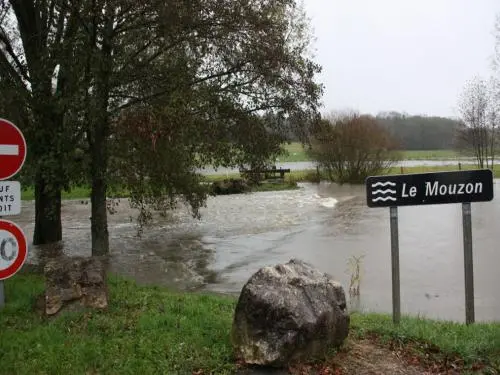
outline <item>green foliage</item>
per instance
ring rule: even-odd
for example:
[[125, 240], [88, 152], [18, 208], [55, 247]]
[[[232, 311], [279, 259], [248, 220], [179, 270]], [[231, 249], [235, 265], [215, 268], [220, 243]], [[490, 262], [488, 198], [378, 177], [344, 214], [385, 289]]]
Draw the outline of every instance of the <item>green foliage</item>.
[[[321, 68], [308, 58], [310, 35], [303, 11], [294, 1], [239, 2], [213, 0], [191, 3], [188, 9], [179, 3], [152, 6], [151, 13], [165, 16], [146, 20], [160, 33], [145, 36], [159, 46], [159, 50], [143, 50], [140, 42], [145, 38], [142, 34], [135, 39], [133, 32], [127, 42], [133, 52], [136, 47], [145, 60], [152, 58], [147, 65], [130, 67], [134, 84], [125, 91], [123, 83], [111, 89], [112, 97], [122, 97], [127, 103], [118, 107], [112, 123], [111, 132], [113, 136], [109, 180], [111, 186], [123, 186], [130, 192], [133, 202], [141, 211], [141, 219], [152, 218], [151, 211], [164, 211], [172, 208], [182, 201], [190, 205], [193, 215], [197, 216], [207, 197], [207, 191], [195, 169], [206, 165], [230, 167], [260, 167], [269, 165], [282, 151], [281, 145], [291, 133], [306, 137], [310, 125], [317, 114], [317, 107], [322, 88], [313, 80]], [[125, 56], [129, 54], [128, 49], [123, 49]]]
[[[7, 23], [0, 31], [6, 48], [0, 49], [0, 110], [19, 124], [27, 135], [30, 153], [25, 174], [27, 184], [37, 183], [37, 201], [45, 200], [47, 209], [36, 217], [43, 221], [53, 210], [56, 225], [60, 226], [59, 193], [70, 186], [87, 184], [93, 187], [92, 237], [106, 235], [105, 197], [107, 188], [124, 187], [141, 210], [141, 217], [147, 218], [149, 209], [161, 211], [173, 207], [180, 200], [187, 201], [196, 217], [207, 196], [195, 168], [208, 164], [219, 166], [265, 165], [282, 151], [280, 146], [292, 133], [301, 138], [307, 137], [309, 125], [316, 116], [322, 88], [314, 79], [320, 68], [310, 57], [311, 35], [303, 9], [293, 0], [252, 1], [198, 0], [187, 3], [172, 0], [132, 3], [128, 0], [67, 2], [63, 1], [44, 2], [1, 2], [0, 13]], [[36, 228], [47, 228], [37, 221]], [[42, 242], [59, 239], [45, 237]]]
[[274, 191], [293, 190], [298, 189], [298, 186], [296, 182], [290, 181], [286, 181], [283, 183], [262, 183], [258, 185], [252, 187], [252, 191], [255, 192], [267, 192]]

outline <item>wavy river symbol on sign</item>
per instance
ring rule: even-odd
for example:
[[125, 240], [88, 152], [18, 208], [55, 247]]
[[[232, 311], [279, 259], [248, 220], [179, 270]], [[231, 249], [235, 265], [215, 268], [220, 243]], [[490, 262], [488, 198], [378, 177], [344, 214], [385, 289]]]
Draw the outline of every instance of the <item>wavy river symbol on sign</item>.
[[[388, 189], [378, 189], [373, 191], [372, 194], [373, 196], [377, 195], [377, 197], [373, 197], [372, 200], [373, 202], [384, 201], [396, 201], [396, 197], [394, 195], [398, 192], [394, 189], [386, 188]], [[377, 182], [372, 184], [371, 186], [372, 188], [383, 187], [395, 187], [397, 183], [389, 181], [388, 181], [386, 182]], [[382, 195], [387, 195], [385, 196], [380, 196]]]

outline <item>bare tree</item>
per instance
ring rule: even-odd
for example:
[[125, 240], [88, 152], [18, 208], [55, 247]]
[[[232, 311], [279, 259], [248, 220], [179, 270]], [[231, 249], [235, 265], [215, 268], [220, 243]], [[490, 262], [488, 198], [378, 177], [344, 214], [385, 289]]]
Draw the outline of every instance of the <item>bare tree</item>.
[[487, 167], [493, 167], [496, 144], [496, 132], [498, 117], [494, 97], [495, 86], [494, 81], [487, 82], [479, 77], [475, 77], [467, 82], [459, 100], [459, 110], [462, 121], [462, 124], [458, 130], [457, 138], [459, 148], [463, 150], [470, 151], [475, 157], [478, 167], [482, 168]]
[[368, 176], [378, 174], [394, 165], [399, 158], [397, 151], [397, 145], [387, 130], [380, 125], [374, 117], [347, 112], [331, 114], [328, 118], [319, 121], [311, 141], [310, 154], [317, 163], [319, 167], [325, 170], [331, 180], [341, 183], [362, 183]]

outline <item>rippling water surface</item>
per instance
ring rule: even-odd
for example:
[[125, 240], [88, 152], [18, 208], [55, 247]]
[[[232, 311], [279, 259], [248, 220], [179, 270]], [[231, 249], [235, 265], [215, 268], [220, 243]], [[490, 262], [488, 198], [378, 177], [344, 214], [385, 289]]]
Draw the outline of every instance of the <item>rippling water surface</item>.
[[[391, 312], [391, 283], [389, 217], [389, 209], [370, 209], [366, 206], [364, 187], [332, 184], [302, 184], [300, 190], [214, 197], [210, 198], [200, 220], [193, 219], [185, 208], [180, 208], [168, 218], [160, 219], [139, 238], [133, 220], [136, 211], [130, 209], [126, 200], [121, 200], [117, 214], [110, 215], [111, 256], [110, 261], [111, 271], [130, 276], [143, 283], [159, 284], [185, 289], [199, 289], [227, 293], [238, 293], [248, 278], [261, 267], [287, 261], [293, 257], [301, 258], [332, 275], [343, 284], [347, 294], [350, 276], [348, 261], [354, 257], [362, 257], [361, 307], [371, 311]], [[443, 319], [464, 320], [464, 295], [462, 221], [460, 204], [435, 206], [405, 207], [399, 209], [402, 312]], [[473, 224], [476, 320], [500, 320], [500, 262], [499, 229], [500, 205], [496, 199], [492, 202], [472, 204]], [[61, 246], [66, 254], [90, 255], [90, 205], [77, 201], [65, 201], [63, 207], [64, 241]], [[33, 233], [34, 205], [26, 202], [21, 217], [11, 217], [24, 228], [29, 239]], [[40, 250], [31, 246], [29, 263], [40, 262]], [[499, 194], [499, 185], [495, 183], [495, 195]], [[56, 252], [53, 246], [44, 252]]]

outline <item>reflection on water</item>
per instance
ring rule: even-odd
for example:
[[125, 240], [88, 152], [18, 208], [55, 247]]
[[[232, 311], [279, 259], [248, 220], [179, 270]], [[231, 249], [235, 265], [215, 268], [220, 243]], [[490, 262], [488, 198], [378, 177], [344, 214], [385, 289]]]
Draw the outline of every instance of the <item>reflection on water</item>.
[[[186, 289], [194, 288], [227, 293], [238, 293], [251, 275], [261, 267], [287, 261], [293, 257], [301, 258], [332, 275], [343, 284], [347, 294], [350, 280], [348, 261], [354, 256], [364, 256], [361, 271], [361, 307], [372, 311], [391, 312], [391, 291], [389, 217], [389, 209], [370, 209], [366, 206], [363, 186], [324, 184], [316, 185], [304, 184], [300, 190], [214, 197], [209, 199], [200, 220], [194, 220], [184, 208], [172, 213], [171, 217], [159, 219], [138, 239], [132, 218], [135, 212], [129, 208], [127, 201], [122, 200], [117, 213], [109, 217], [111, 252], [109, 263], [111, 271], [130, 276], [143, 283], [154, 283]], [[405, 207], [399, 209], [402, 312], [443, 319], [464, 320], [464, 296], [463, 253], [460, 204], [435, 206]], [[500, 320], [500, 300], [498, 296], [500, 252], [496, 246], [498, 222], [500, 211], [498, 201], [473, 204], [473, 224], [476, 316], [477, 320]], [[90, 255], [90, 206], [77, 201], [67, 201], [63, 206], [64, 243], [49, 248], [52, 255], [62, 251], [71, 255]], [[32, 203], [24, 203], [22, 216], [13, 218], [26, 230], [29, 239], [33, 233], [34, 208]], [[30, 248], [29, 263], [41, 262], [38, 249]], [[498, 195], [498, 184], [494, 186]]]

